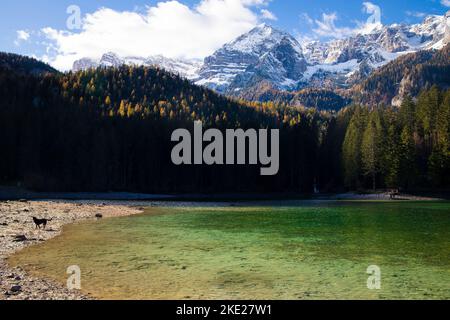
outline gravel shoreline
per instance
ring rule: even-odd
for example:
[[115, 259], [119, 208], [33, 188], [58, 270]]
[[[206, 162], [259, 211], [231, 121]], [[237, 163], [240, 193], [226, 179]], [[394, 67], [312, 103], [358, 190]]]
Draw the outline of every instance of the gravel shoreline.
[[[5, 201], [0, 203], [0, 300], [89, 300], [93, 298], [76, 291], [70, 291], [64, 285], [44, 279], [31, 276], [21, 268], [11, 268], [6, 262], [7, 257], [28, 246], [34, 245], [55, 237], [60, 234], [64, 225], [84, 220], [97, 220], [96, 215], [100, 215], [105, 218], [134, 215], [143, 212], [137, 208], [123, 204], [76, 201]], [[40, 218], [53, 218], [45, 230], [36, 229], [32, 219], [33, 216]]]

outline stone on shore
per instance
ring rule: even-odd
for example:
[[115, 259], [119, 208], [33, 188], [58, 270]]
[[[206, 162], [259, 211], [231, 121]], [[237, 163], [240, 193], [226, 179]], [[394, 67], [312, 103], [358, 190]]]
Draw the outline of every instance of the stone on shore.
[[28, 240], [26, 236], [24, 235], [16, 235], [15, 237], [14, 235], [14, 240], [12, 241], [17, 242], [23, 242]]
[[22, 286], [18, 285], [15, 285], [11, 287], [10, 291], [13, 293], [18, 293], [22, 291]]

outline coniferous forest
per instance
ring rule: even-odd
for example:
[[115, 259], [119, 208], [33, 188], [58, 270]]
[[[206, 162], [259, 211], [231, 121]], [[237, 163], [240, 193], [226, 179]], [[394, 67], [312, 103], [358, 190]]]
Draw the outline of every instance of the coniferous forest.
[[[123, 66], [117, 69], [103, 68], [64, 74], [32, 59], [13, 55], [1, 54], [0, 61], [0, 184], [15, 184], [19, 182], [26, 187], [43, 191], [125, 191], [151, 193], [242, 192], [281, 192], [312, 193], [315, 185], [323, 192], [385, 188], [400, 188], [406, 190], [448, 190], [450, 186], [450, 91], [442, 85], [424, 86], [416, 98], [405, 98], [400, 107], [384, 106], [350, 105], [337, 111], [324, 111], [293, 106], [280, 102], [250, 102], [224, 97], [204, 88], [196, 86], [178, 76], [157, 68]], [[239, 166], [174, 166], [170, 158], [172, 149], [171, 134], [175, 129], [184, 128], [192, 131], [194, 120], [201, 120], [205, 129], [214, 127], [223, 130], [230, 128], [259, 128], [280, 129], [280, 170], [277, 176], [260, 176], [260, 166], [243, 165]]]

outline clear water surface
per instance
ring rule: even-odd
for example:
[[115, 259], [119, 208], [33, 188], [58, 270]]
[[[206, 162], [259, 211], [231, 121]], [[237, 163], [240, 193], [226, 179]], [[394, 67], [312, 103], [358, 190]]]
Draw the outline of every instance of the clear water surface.
[[[40, 245], [28, 248], [10, 258], [10, 264], [21, 266], [38, 276], [43, 276], [65, 283], [68, 277], [66, 271], [68, 266], [77, 265], [81, 268], [83, 291], [101, 299], [450, 299], [450, 202], [356, 202], [306, 201], [277, 205], [238, 205], [220, 204], [208, 206], [189, 205], [185, 207], [171, 206], [147, 209], [145, 213], [138, 216], [108, 219], [97, 222], [85, 222], [66, 226], [62, 235]], [[381, 290], [367, 289], [367, 268], [373, 264], [381, 268]]]

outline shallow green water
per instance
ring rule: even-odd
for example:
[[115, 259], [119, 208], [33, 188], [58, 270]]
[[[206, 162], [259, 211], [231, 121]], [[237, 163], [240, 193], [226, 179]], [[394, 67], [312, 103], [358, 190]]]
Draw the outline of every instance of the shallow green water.
[[[284, 206], [256, 207], [231, 207], [227, 206], [150, 208], [145, 215], [76, 224], [66, 227], [63, 235], [38, 246], [26, 249], [12, 257], [10, 262], [42, 275], [64, 282], [68, 277], [65, 272], [69, 265], [78, 265], [82, 270], [82, 289], [100, 298], [135, 299], [373, 299], [450, 299], [450, 202], [299, 202]], [[367, 289], [367, 269], [372, 264], [381, 268], [381, 290]]]

